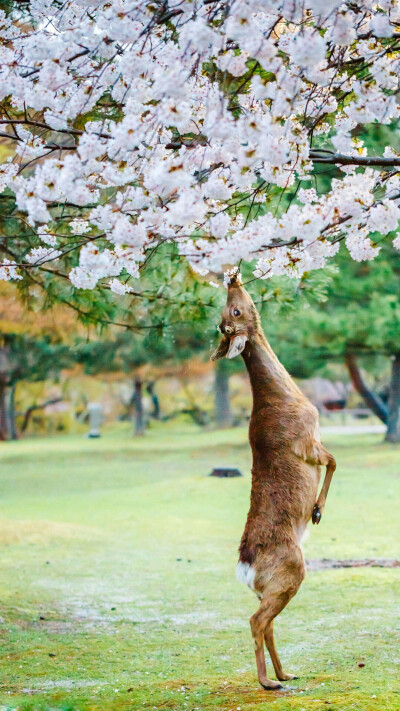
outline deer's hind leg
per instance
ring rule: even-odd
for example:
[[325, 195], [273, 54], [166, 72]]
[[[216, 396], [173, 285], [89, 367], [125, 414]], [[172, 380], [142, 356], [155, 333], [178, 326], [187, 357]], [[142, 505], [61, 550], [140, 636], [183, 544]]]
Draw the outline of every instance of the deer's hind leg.
[[281, 684], [268, 678], [266, 670], [264, 647], [264, 639], [265, 633], [273, 618], [279, 612], [274, 611], [279, 607], [270, 600], [261, 600], [259, 610], [250, 618], [250, 624], [255, 652], [258, 680], [262, 687], [267, 690], [274, 690], [282, 688]]
[[286, 606], [297, 591], [304, 577], [304, 563], [302, 554], [299, 549], [298, 555], [287, 560], [286, 565], [275, 571], [270, 584], [264, 589], [259, 609], [250, 619], [250, 623], [255, 651], [258, 677], [260, 684], [266, 689], [280, 689], [282, 685], [267, 678], [264, 651], [264, 640], [265, 642], [277, 677], [280, 681], [294, 679], [295, 675], [284, 672], [275, 646], [273, 632], [273, 620]]
[[287, 673], [283, 671], [282, 665], [277, 651], [275, 645], [273, 631], [273, 620], [271, 620], [264, 633], [264, 637], [267, 648], [270, 655], [277, 679], [280, 681], [285, 681], [292, 680], [298, 677], [293, 674]]

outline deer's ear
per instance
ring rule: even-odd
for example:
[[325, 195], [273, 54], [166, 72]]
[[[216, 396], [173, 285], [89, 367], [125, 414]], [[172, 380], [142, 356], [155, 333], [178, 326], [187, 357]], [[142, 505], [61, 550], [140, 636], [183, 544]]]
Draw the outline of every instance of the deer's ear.
[[230, 339], [226, 336], [221, 339], [221, 340], [218, 346], [211, 356], [210, 360], [214, 361], [224, 357], [225, 355], [226, 357], [230, 344]]
[[248, 339], [246, 335], [238, 335], [231, 338], [229, 348], [225, 358], [231, 359], [240, 354], [241, 354], [245, 347], [246, 343]]

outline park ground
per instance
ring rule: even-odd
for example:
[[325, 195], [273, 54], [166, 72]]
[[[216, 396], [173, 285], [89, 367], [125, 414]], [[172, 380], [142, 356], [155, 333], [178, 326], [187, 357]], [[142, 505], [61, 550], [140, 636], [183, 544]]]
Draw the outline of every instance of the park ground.
[[[106, 431], [99, 441], [76, 436], [2, 443], [0, 448], [1, 552], [0, 580], [1, 710], [102, 711], [152, 709], [184, 711], [319, 710], [399, 710], [399, 568], [345, 568], [310, 571], [298, 594], [275, 622], [275, 639], [286, 670], [299, 675], [283, 692], [265, 692], [257, 684], [248, 619], [258, 606], [254, 594], [234, 580], [237, 548], [247, 512], [250, 486], [250, 454], [245, 429], [203, 433], [187, 426], [170, 428], [164, 424], [150, 430], [144, 438], [133, 439], [126, 425]], [[382, 434], [346, 436], [328, 434], [325, 442], [337, 458], [338, 466], [320, 527], [313, 527], [305, 546], [306, 559], [398, 558], [400, 473], [400, 450], [382, 442]], [[213, 466], [234, 465], [241, 469], [245, 477], [227, 480], [207, 477]]]

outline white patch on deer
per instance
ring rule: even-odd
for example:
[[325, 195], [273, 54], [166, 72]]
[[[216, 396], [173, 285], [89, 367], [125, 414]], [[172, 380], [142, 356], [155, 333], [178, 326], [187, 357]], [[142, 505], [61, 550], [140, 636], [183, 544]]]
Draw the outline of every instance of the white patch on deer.
[[246, 335], [238, 335], [231, 338], [230, 346], [226, 355], [226, 359], [231, 359], [235, 357], [240, 354], [244, 350], [247, 340], [248, 340]]
[[310, 531], [308, 527], [306, 527], [301, 539], [301, 543], [303, 543], [308, 540], [308, 539], [310, 535]]
[[301, 546], [309, 537], [310, 533], [308, 527], [305, 525], [301, 526], [303, 527], [299, 527], [298, 532], [298, 541]]
[[298, 526], [297, 531], [297, 535], [298, 543], [304, 555], [303, 543], [309, 538], [310, 533], [309, 529], [306, 524], [303, 523]]
[[239, 561], [237, 565], [236, 572], [236, 577], [238, 581], [243, 583], [249, 587], [250, 589], [255, 590], [254, 585], [255, 576], [256, 572], [254, 568], [248, 563]]

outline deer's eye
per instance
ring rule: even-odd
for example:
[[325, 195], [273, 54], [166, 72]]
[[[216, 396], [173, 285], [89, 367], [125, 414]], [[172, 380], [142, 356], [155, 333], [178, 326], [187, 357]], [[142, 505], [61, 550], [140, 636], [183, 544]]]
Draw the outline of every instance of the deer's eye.
[[240, 316], [240, 312], [236, 307], [233, 311], [233, 315], [236, 316]]

